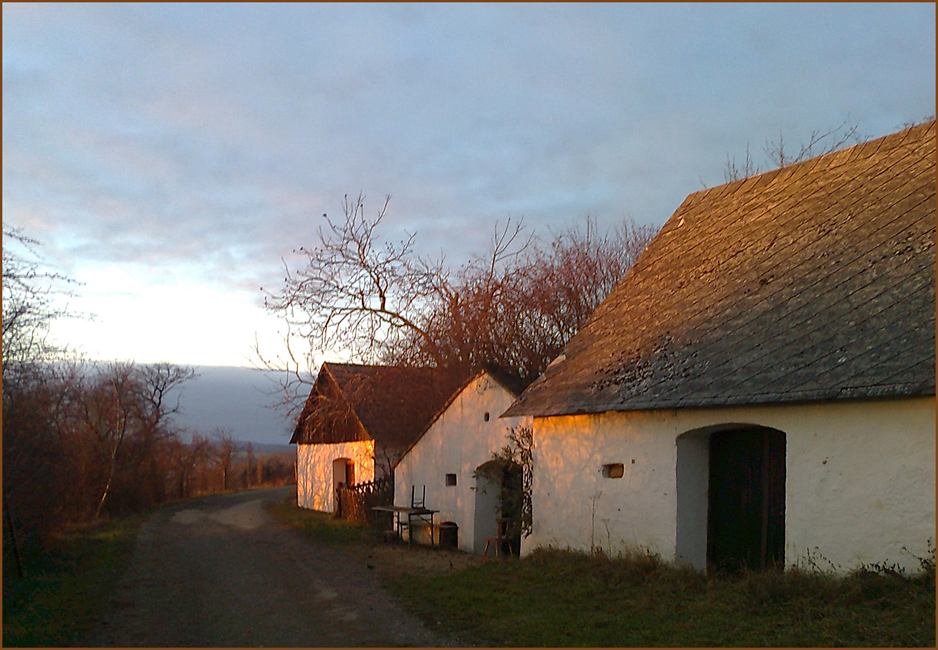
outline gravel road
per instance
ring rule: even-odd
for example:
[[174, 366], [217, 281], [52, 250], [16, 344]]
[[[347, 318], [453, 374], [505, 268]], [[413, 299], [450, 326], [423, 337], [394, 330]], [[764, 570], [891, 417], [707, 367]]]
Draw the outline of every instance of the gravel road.
[[267, 513], [265, 503], [281, 499], [296, 488], [288, 487], [208, 497], [158, 512], [141, 527], [133, 560], [108, 606], [108, 613], [84, 645], [102, 647], [232, 647], [304, 647], [451, 646], [456, 644], [429, 631], [415, 618], [402, 610], [379, 586], [374, 572], [353, 558], [302, 539]]

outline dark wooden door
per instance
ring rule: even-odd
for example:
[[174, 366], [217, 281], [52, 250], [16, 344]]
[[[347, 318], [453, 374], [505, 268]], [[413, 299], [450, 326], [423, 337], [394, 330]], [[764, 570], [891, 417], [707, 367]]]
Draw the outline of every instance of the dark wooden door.
[[754, 428], [716, 432], [710, 437], [709, 458], [708, 564], [717, 569], [736, 570], [744, 567], [759, 569], [784, 563], [785, 525], [785, 481], [786, 453], [784, 432], [769, 429]]

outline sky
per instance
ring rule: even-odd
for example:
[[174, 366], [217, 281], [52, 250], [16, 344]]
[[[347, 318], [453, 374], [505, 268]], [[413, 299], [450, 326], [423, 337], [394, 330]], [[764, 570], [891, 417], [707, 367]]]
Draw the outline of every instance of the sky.
[[81, 283], [66, 302], [79, 317], [57, 321], [53, 336], [91, 358], [206, 366], [252, 366], [255, 339], [268, 357], [282, 353], [283, 325], [263, 308], [264, 291], [282, 287], [284, 267], [303, 263], [293, 250], [315, 245], [323, 213], [341, 217], [343, 195], [366, 194], [366, 212], [373, 216], [386, 195], [392, 196], [383, 234], [394, 241], [415, 232], [418, 253], [445, 257], [453, 267], [484, 251], [495, 223], [522, 217], [529, 232], [545, 235], [593, 216], [605, 228], [627, 217], [659, 228], [689, 193], [723, 183], [727, 159], [743, 160], [748, 146], [759, 163], [767, 138], [798, 147], [815, 131], [851, 124], [867, 139], [884, 135], [935, 114], [935, 4], [283, 4], [3, 4], [3, 225], [38, 239], [45, 264]]

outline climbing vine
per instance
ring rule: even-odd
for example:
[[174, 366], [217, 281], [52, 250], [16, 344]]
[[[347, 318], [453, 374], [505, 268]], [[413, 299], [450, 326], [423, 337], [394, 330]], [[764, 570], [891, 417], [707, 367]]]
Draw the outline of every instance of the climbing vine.
[[510, 428], [508, 435], [508, 443], [492, 456], [493, 461], [476, 470], [474, 477], [484, 476], [501, 484], [501, 515], [512, 519], [511, 532], [526, 537], [532, 533], [533, 442], [533, 427], [523, 425]]

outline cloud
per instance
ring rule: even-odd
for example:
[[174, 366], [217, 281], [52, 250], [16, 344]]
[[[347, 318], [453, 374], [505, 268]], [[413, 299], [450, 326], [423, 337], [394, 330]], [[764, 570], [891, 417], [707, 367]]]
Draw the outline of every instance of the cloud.
[[852, 120], [869, 136], [883, 135], [935, 111], [935, 10], [933, 5], [645, 5], [621, 4], [477, 5], [231, 4], [3, 5], [3, 218], [45, 238], [49, 253], [63, 269], [142, 263], [156, 276], [186, 275], [220, 290], [277, 284], [281, 258], [299, 245], [313, 245], [321, 213], [339, 213], [343, 194], [364, 191], [375, 204], [393, 194], [387, 228], [416, 231], [421, 253], [444, 253], [456, 262], [484, 249], [493, 221], [522, 216], [538, 232], [591, 214], [607, 225], [625, 214], [659, 226], [690, 192], [722, 182], [726, 155], [738, 157], [784, 130], [787, 142], [804, 142], [811, 132]]

